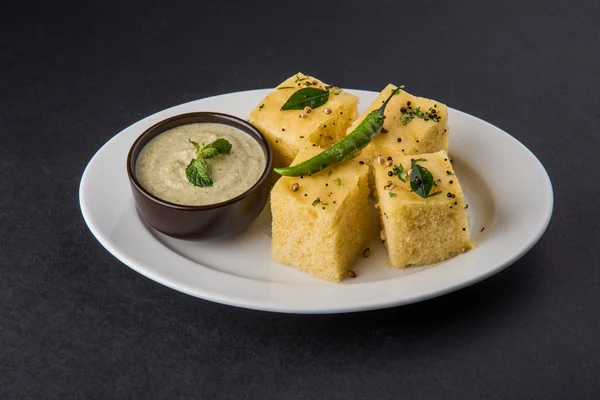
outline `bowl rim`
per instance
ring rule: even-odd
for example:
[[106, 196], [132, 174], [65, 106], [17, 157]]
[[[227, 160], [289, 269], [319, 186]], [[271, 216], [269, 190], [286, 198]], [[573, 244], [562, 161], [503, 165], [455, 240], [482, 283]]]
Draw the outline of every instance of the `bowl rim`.
[[[205, 111], [193, 112], [175, 115], [160, 121], [154, 124], [142, 132], [133, 143], [130, 148], [127, 157], [126, 163], [128, 177], [135, 189], [151, 201], [165, 207], [177, 210], [186, 211], [193, 211], [214, 210], [224, 207], [242, 200], [259, 188], [271, 174], [272, 166], [272, 150], [265, 136], [254, 126], [247, 121], [235, 116], [224, 113]], [[144, 188], [138, 180], [134, 171], [134, 165], [141, 150], [147, 143], [142, 146], [140, 144], [148, 136], [165, 125], [181, 120], [196, 117], [208, 117], [213, 119], [213, 121], [199, 121], [195, 122], [191, 121], [175, 125], [155, 135], [156, 136], [172, 128], [193, 123], [218, 123], [236, 128], [242, 131], [254, 140], [259, 143], [264, 150], [266, 160], [263, 172], [257, 181], [249, 189], [237, 196], [228, 200], [217, 203], [205, 205], [186, 205], [174, 203], [161, 199], [154, 195]], [[139, 147], [139, 152], [133, 160], [133, 151]], [[245, 129], [251, 131], [257, 135], [255, 136], [243, 130]], [[239, 127], [241, 125], [244, 129]]]

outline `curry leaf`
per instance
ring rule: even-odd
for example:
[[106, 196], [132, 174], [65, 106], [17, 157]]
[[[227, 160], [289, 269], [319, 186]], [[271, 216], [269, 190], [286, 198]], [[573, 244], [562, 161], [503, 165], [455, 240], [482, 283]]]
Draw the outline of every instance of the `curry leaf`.
[[330, 94], [329, 91], [311, 87], [307, 87], [294, 92], [281, 108], [281, 111], [292, 110], [303, 110], [307, 106], [313, 108], [317, 108], [327, 103]]
[[411, 188], [415, 193], [423, 198], [428, 198], [433, 186], [433, 182], [434, 180], [432, 174], [425, 168], [417, 164], [412, 169], [410, 180], [410, 184]]

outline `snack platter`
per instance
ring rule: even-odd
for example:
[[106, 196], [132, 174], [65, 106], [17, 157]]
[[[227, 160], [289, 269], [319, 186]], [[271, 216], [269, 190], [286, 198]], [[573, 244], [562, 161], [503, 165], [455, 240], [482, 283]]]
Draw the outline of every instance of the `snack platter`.
[[[389, 84], [380, 93], [338, 88], [299, 72], [272, 89], [233, 93], [184, 104], [159, 112], [123, 130], [98, 151], [85, 170], [80, 187], [80, 202], [85, 221], [101, 244], [121, 261], [146, 276], [169, 287], [204, 299], [247, 308], [284, 312], [305, 313], [351, 312], [406, 304], [450, 292], [490, 276], [516, 261], [539, 240], [549, 221], [553, 205], [552, 188], [546, 172], [534, 155], [510, 135], [483, 121], [445, 106], [442, 102], [410, 94], [406, 89]], [[224, 113], [246, 120], [267, 139], [272, 155], [272, 189], [265, 205], [242, 231], [222, 237], [187, 238], [159, 231], [134, 201], [124, 164], [133, 143], [143, 133], [161, 121], [181, 114], [206, 111]], [[374, 125], [375, 115], [385, 102], [380, 125]], [[346, 154], [330, 150], [344, 147]]]

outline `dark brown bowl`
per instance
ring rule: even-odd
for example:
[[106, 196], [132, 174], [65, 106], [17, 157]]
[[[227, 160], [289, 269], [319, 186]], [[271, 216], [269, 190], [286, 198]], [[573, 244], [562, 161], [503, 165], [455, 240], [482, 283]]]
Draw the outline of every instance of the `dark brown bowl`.
[[[232, 236], [244, 230], [262, 211], [268, 199], [271, 185], [272, 154], [267, 141], [257, 129], [246, 121], [230, 115], [211, 112], [197, 112], [173, 116], [154, 125], [141, 134], [131, 147], [127, 159], [127, 170], [135, 202], [140, 215], [153, 227], [159, 231], [173, 237], [195, 239], [217, 239]], [[236, 197], [226, 201], [210, 205], [196, 206], [189, 206], [172, 203], [158, 198], [149, 192], [140, 184], [135, 175], [135, 163], [142, 148], [152, 139], [158, 135], [174, 127], [187, 124], [204, 122], [225, 124], [239, 129], [247, 134], [259, 143], [264, 153], [266, 161], [266, 167], [258, 181], [247, 191]]]

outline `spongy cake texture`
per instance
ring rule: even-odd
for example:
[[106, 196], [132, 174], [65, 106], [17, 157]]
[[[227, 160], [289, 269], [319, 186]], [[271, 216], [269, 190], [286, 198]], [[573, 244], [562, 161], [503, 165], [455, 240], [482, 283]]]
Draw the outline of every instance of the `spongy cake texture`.
[[471, 248], [471, 243], [465, 201], [462, 190], [446, 152], [441, 152], [408, 156], [384, 153], [385, 157], [391, 156], [394, 165], [402, 165], [407, 172], [411, 169], [412, 159], [422, 159], [417, 163], [430, 171], [436, 183], [429, 194], [440, 193], [424, 199], [412, 191], [408, 180], [404, 183], [396, 176], [389, 177], [388, 172], [394, 169], [386, 164], [372, 163], [375, 176], [375, 186], [382, 227], [381, 237], [387, 247], [391, 265], [401, 268], [411, 265], [417, 265], [437, 262], [454, 256]]
[[[312, 176], [296, 177], [283, 177], [277, 181], [271, 193], [272, 229], [272, 257], [275, 261], [292, 266], [326, 280], [338, 282], [346, 276], [355, 258], [362, 253], [369, 233], [371, 224], [368, 181], [368, 166], [359, 164], [356, 159], [336, 164]], [[294, 165], [321, 152], [323, 149], [311, 146], [300, 152]], [[295, 184], [299, 185], [297, 191], [293, 190]]]

